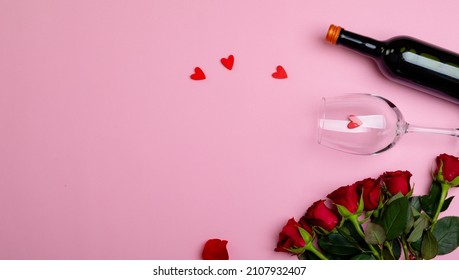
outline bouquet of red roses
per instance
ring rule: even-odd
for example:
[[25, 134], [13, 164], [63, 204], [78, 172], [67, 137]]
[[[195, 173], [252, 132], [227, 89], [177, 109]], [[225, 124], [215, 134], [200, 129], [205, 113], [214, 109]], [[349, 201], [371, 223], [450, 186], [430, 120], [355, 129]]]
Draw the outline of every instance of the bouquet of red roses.
[[418, 196], [413, 196], [413, 189], [410, 183], [411, 173], [407, 171], [386, 172], [376, 179], [368, 178], [350, 185], [338, 188], [327, 196], [328, 200], [318, 200], [308, 208], [304, 216], [297, 221], [293, 217], [289, 220], [280, 233], [276, 251], [291, 253], [297, 255], [299, 259], [374, 259], [379, 260], [386, 259], [393, 260], [402, 258], [407, 259], [432, 259], [438, 255], [448, 254], [457, 248], [459, 243], [459, 216], [445, 216], [439, 220], [439, 213], [447, 209], [454, 197], [448, 197], [448, 192], [451, 188], [459, 186], [459, 158], [444, 153], [436, 157], [436, 164], [430, 189], [428, 195]]

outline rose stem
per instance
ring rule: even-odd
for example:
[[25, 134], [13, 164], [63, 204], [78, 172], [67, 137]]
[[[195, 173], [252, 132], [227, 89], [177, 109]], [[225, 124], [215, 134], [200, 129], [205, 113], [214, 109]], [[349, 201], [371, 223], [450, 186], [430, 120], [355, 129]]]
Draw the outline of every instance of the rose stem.
[[430, 229], [432, 231], [437, 221], [442, 208], [448, 192], [450, 185], [443, 183], [441, 185], [441, 191], [440, 200], [435, 214], [432, 221], [432, 225]]
[[328, 258], [326, 257], [312, 245], [312, 242], [307, 245], [306, 245], [305, 249], [313, 253], [321, 259], [324, 260], [328, 260]]
[[[356, 215], [351, 215], [349, 218], [349, 219], [354, 226], [358, 233], [362, 238], [365, 238], [364, 234], [361, 227]], [[379, 259], [381, 259], [380, 255], [374, 247], [370, 244], [368, 244], [369, 247], [373, 254]]]

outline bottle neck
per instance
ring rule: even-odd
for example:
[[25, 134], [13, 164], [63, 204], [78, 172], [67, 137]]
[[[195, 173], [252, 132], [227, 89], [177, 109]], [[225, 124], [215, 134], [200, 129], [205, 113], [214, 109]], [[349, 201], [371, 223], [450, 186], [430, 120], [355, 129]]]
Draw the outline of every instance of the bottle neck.
[[384, 42], [375, 40], [371, 38], [367, 37], [342, 29], [341, 29], [335, 44], [341, 45], [359, 52], [374, 58], [380, 57], [385, 49], [386, 45]]

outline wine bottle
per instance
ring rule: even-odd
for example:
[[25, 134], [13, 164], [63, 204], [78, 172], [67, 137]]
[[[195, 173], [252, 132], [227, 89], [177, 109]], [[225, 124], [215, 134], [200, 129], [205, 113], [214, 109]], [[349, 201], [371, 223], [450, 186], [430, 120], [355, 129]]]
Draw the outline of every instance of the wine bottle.
[[331, 25], [326, 36], [326, 41], [332, 44], [341, 45], [356, 51], [374, 59], [382, 72], [389, 79], [420, 90], [452, 102], [459, 104], [459, 54], [433, 45], [411, 37], [403, 36], [395, 37], [385, 41], [380, 41], [348, 31], [338, 26]]

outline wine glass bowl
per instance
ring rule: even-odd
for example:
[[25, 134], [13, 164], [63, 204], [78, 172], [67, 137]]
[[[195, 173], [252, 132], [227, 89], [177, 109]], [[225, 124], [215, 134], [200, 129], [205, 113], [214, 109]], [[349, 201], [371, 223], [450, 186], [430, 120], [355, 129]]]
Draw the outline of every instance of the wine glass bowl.
[[421, 132], [436, 133], [459, 136], [458, 129], [425, 128], [411, 125], [406, 122], [400, 110], [390, 101], [380, 96], [363, 93], [349, 94], [341, 96], [322, 98], [318, 124], [319, 128], [318, 141], [321, 144], [330, 148], [353, 154], [377, 154], [385, 151], [391, 148], [400, 140], [401, 136], [408, 132]]

